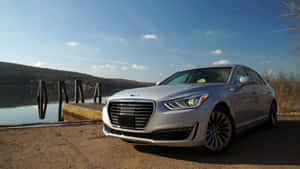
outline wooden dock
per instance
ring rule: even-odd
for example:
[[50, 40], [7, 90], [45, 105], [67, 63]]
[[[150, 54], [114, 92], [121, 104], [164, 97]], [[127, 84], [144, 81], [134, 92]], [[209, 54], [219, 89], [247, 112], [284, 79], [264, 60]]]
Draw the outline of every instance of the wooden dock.
[[83, 120], [102, 120], [102, 108], [103, 108], [105, 104], [87, 103], [83, 103], [79, 104], [64, 104], [63, 111], [64, 116], [64, 120], [70, 121]]

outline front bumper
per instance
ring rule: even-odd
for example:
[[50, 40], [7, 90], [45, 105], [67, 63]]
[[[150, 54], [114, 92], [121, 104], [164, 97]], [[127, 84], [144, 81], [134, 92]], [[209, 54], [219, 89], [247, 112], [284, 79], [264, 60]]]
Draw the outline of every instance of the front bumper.
[[[209, 115], [212, 108], [206, 106], [211, 104], [205, 104], [201, 105], [201, 108], [196, 109], [180, 110], [170, 111], [166, 109], [158, 103], [156, 103], [156, 108], [149, 120], [147, 125], [144, 130], [132, 130], [121, 128], [113, 127], [110, 121], [108, 113], [106, 108], [103, 109], [103, 120], [104, 124], [103, 131], [106, 136], [111, 136], [116, 137], [127, 140], [158, 145], [167, 146], [190, 147], [203, 145], [205, 142], [207, 124], [209, 119]], [[170, 131], [186, 129], [188, 128], [191, 129], [187, 137], [178, 137], [178, 139], [174, 138], [164, 137], [159, 138], [157, 137], [151, 137], [157, 133], [164, 131]]]
[[[166, 146], [181, 146], [179, 147], [185, 146], [189, 147], [190, 146], [194, 146], [201, 145], [201, 143], [197, 141], [194, 140], [198, 129], [198, 123], [196, 123], [191, 129], [188, 135], [185, 139], [181, 140], [176, 140], [175, 137], [169, 137], [170, 140], [159, 138], [156, 137], [157, 140], [155, 140], [155, 134], [151, 133], [137, 133], [125, 132], [117, 130], [112, 129], [105, 125], [104, 124], [103, 131], [106, 136], [111, 136], [116, 137], [127, 140], [144, 143], [159, 145]], [[154, 136], [152, 139], [151, 136]], [[160, 132], [155, 132], [158, 133]]]

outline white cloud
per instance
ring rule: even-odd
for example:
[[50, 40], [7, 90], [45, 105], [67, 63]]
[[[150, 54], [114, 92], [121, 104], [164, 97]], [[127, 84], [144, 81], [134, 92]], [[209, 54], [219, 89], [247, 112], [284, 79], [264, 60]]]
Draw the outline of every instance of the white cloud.
[[192, 64], [185, 64], [181, 66], [185, 69], [191, 68], [196, 66]]
[[196, 65], [190, 64], [189, 63], [185, 64], [172, 64], [174, 63], [167, 65], [171, 68], [176, 69], [188, 69], [196, 67]]
[[126, 39], [122, 38], [120, 38], [119, 41], [122, 45], [123, 44], [127, 45], [128, 43]]
[[94, 71], [105, 70], [115, 70], [118, 68], [114, 65], [109, 64], [106, 64], [102, 65], [96, 65], [92, 66], [92, 68]]
[[111, 71], [120, 70], [126, 71], [124, 70], [148, 70], [149, 68], [147, 66], [135, 64], [129, 65], [130, 64], [126, 62], [114, 61], [114, 64], [108, 64], [98, 65], [94, 65], [90, 68], [94, 71], [101, 71], [99, 70], [103, 71], [107, 70]]
[[220, 60], [212, 63], [214, 64], [212, 65], [222, 65], [231, 64], [231, 61], [227, 60]]
[[208, 37], [209, 36], [213, 35], [214, 32], [212, 31], [208, 31], [205, 33]]
[[45, 65], [43, 62], [39, 61], [38, 62], [32, 65], [32, 66], [37, 67], [41, 67]]
[[224, 52], [220, 49], [216, 49], [216, 50], [211, 51], [212, 54], [219, 55], [223, 53]]
[[272, 63], [272, 61], [266, 60], [267, 61], [262, 61], [259, 63], [264, 64], [268, 64]]
[[290, 31], [294, 31], [298, 29], [295, 27], [291, 27], [289, 28], [285, 28], [277, 30], [271, 31], [274, 32], [281, 32]]
[[178, 53], [182, 54], [185, 53], [184, 49], [180, 48], [171, 48], [170, 47], [169, 52]]
[[128, 62], [121, 61], [119, 60], [114, 60], [116, 61], [111, 61], [111, 63], [121, 65], [128, 65]]
[[131, 66], [132, 69], [137, 70], [146, 70], [149, 68], [147, 66], [134, 64]]
[[174, 64], [169, 64], [170, 65], [168, 66], [172, 68], [178, 66]]
[[126, 66], [122, 66], [121, 69], [122, 70], [128, 70], [130, 68]]
[[142, 38], [147, 39], [158, 40], [158, 36], [154, 34], [146, 34], [142, 36], [144, 37]]
[[72, 47], [80, 45], [80, 43], [79, 42], [71, 41], [72, 42], [67, 42], [66, 45], [68, 46], [72, 46]]

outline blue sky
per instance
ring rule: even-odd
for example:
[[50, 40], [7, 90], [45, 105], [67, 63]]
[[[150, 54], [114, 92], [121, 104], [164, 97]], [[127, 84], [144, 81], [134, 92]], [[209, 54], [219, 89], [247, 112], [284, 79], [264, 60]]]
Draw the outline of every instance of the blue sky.
[[123, 0], [117, 1], [109, 0], [103, 1], [97, 0], [93, 1], [59, 0], [27, 1], [2, 0], [0, 4], [0, 61], [12, 62], [36, 66], [69, 70], [87, 73], [103, 77], [122, 78], [144, 81], [159, 81], [176, 71], [193, 66], [208, 65], [219, 63], [245, 64], [255, 69], [261, 73], [268, 71], [277, 73], [282, 71], [287, 73], [292, 72], [298, 73], [300, 60], [298, 55], [294, 51], [297, 46], [295, 32], [284, 31], [288, 26], [288, 21], [279, 16], [288, 12], [281, 0], [228, 0], [224, 1], [216, 0], [191, 0], [187, 1], [171, 0]]

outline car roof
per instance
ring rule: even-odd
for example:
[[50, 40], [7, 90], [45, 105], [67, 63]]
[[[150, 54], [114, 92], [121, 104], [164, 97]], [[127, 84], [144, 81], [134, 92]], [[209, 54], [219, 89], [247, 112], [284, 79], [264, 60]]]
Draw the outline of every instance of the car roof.
[[196, 66], [194, 67], [181, 70], [181, 71], [192, 70], [196, 69], [209, 68], [216, 68], [229, 67], [233, 67], [231, 68], [239, 66], [245, 67], [247, 66], [236, 64], [223, 64], [221, 65], [217, 65], [203, 66]]
[[238, 67], [240, 67], [247, 68], [253, 71], [258, 72], [253, 69], [247, 66], [240, 64], [219, 64], [221, 65], [217, 65], [203, 66], [196, 66], [191, 68], [183, 69], [177, 72], [180, 72], [190, 70], [202, 69], [205, 68], [203, 69], [208, 68], [218, 68], [231, 67], [233, 71], [234, 70]]

